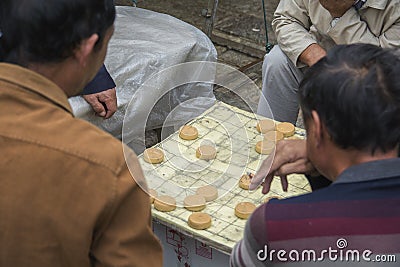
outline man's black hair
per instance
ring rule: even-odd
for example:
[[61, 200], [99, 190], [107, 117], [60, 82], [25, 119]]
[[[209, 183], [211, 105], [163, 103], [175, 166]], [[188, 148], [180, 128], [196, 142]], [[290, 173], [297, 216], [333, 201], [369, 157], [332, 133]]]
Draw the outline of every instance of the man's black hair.
[[377, 150], [385, 152], [396, 148], [400, 141], [400, 60], [394, 50], [380, 48], [376, 46], [367, 44], [354, 44], [352, 45], [340, 45], [330, 50], [327, 56], [322, 59], [309, 69], [301, 83], [299, 94], [301, 107], [306, 124], [311, 117], [311, 111], [314, 110], [319, 114], [321, 121], [326, 128], [334, 143], [343, 149], [352, 148], [373, 153]]
[[89, 37], [96, 32], [100, 36], [99, 40], [96, 44], [96, 49], [101, 46], [104, 35], [107, 29], [112, 26], [115, 18], [115, 8], [113, 0], [0, 0], [0, 62], [5, 62], [18, 64], [24, 66], [30, 63], [50, 63], [59, 62], [70, 56], [80, 43], [84, 39]]

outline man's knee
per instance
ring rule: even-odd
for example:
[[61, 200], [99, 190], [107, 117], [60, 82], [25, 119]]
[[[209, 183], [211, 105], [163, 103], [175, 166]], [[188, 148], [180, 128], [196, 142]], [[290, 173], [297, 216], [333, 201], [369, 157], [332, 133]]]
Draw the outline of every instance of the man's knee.
[[265, 55], [262, 68], [262, 72], [265, 77], [266, 70], [267, 71], [272, 72], [276, 71], [280, 71], [284, 69], [288, 69], [290, 63], [288, 62], [289, 60], [288, 58], [280, 48], [277, 44], [274, 47], [269, 53]]

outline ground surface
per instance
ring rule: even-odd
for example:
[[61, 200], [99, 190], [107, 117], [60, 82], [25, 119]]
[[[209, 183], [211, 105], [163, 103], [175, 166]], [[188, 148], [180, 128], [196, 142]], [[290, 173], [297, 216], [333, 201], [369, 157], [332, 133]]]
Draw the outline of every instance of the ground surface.
[[[220, 0], [216, 9], [213, 31], [213, 35], [210, 36], [214, 43], [217, 49], [220, 61], [239, 68], [249, 64], [260, 59], [264, 53], [264, 48], [266, 44], [264, 22], [264, 13], [262, 7], [262, 0], [235, 1], [231, 0]], [[207, 32], [207, 20], [204, 13], [211, 13], [215, 0], [175, 0], [171, 1], [149, 0], [138, 0], [137, 6], [143, 8], [171, 15], [180, 19], [206, 32]], [[280, 0], [264, 0], [266, 8], [267, 22], [269, 41], [275, 44], [275, 37], [270, 27], [272, 14], [277, 5]], [[262, 50], [258, 55], [252, 55], [246, 52], [246, 45], [258, 47]], [[215, 37], [218, 33], [223, 34], [229, 41], [223, 41]], [[131, 4], [132, 0], [118, 0], [116, 4]], [[244, 43], [242, 50], [236, 43]], [[237, 47], [234, 50], [232, 46]]]

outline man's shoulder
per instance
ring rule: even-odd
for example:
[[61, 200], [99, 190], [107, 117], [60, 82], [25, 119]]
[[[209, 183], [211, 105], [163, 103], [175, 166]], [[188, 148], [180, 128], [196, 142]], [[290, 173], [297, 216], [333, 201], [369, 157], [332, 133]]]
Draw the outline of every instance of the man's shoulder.
[[75, 118], [68, 129], [60, 139], [69, 140], [69, 142], [64, 142], [61, 148], [62, 152], [67, 153], [73, 156], [81, 158], [81, 159], [104, 167], [109, 169], [113, 172], [119, 172], [121, 168], [125, 165], [124, 149], [128, 149], [126, 146], [124, 147], [121, 141], [117, 139], [108, 133], [85, 121]]
[[29, 149], [40, 150], [46, 150], [52, 154], [53, 160], [69, 160], [79, 162], [80, 167], [86, 164], [104, 168], [116, 175], [126, 166], [125, 161], [124, 152], [127, 148], [123, 146], [122, 142], [103, 130], [86, 121], [76, 118], [61, 111], [54, 111], [51, 120], [47, 120], [41, 117], [40, 118], [34, 117], [32, 121], [22, 120], [27, 122], [23, 126], [15, 128], [2, 128], [1, 134], [14, 140], [36, 147]]

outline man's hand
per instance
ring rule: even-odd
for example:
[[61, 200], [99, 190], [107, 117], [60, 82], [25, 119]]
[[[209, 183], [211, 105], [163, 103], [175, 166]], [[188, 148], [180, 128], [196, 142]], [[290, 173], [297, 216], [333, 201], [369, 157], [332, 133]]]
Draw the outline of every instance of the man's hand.
[[86, 95], [83, 95], [83, 98], [90, 104], [92, 108], [95, 112], [97, 116], [104, 117], [102, 118], [107, 119], [109, 118], [115, 113], [117, 109], [117, 105], [116, 90], [117, 89], [113, 88], [98, 93]]
[[314, 167], [307, 157], [306, 140], [282, 140], [277, 143], [275, 153], [273, 153], [266, 159], [264, 161], [256, 174], [251, 181], [250, 190], [255, 190], [264, 179], [264, 184], [262, 193], [267, 194], [269, 191], [274, 176], [280, 176], [283, 190], [287, 191], [288, 186], [287, 175], [295, 173], [310, 174], [315, 174], [316, 172]]
[[299, 58], [300, 61], [308, 65], [309, 67], [313, 65], [326, 55], [326, 52], [320, 45], [316, 44], [312, 44], [306, 48], [301, 54]]
[[344, 13], [354, 5], [355, 1], [356, 0], [319, 0], [320, 3], [324, 8], [328, 10], [333, 18], [337, 18], [343, 16]]

